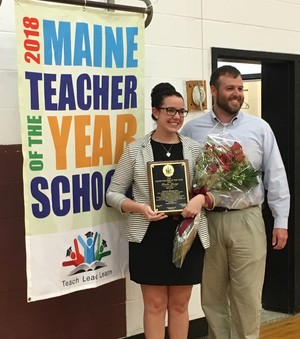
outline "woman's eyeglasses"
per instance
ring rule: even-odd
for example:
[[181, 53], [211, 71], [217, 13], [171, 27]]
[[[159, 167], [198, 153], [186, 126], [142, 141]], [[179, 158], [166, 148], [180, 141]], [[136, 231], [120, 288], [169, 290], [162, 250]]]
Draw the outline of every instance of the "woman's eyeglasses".
[[167, 115], [174, 116], [175, 116], [177, 112], [178, 113], [180, 117], [186, 117], [188, 114], [188, 110], [182, 109], [177, 109], [173, 107], [160, 107], [160, 109], [162, 109], [166, 110]]

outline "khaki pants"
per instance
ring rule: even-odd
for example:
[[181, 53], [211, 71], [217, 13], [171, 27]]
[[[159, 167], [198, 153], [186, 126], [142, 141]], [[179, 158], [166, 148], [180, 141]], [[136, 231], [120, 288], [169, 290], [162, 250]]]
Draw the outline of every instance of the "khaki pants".
[[257, 206], [238, 211], [220, 212], [207, 212], [211, 246], [207, 249], [205, 254], [201, 293], [202, 306], [209, 325], [209, 339], [259, 339], [261, 299], [265, 271], [266, 249], [266, 239], [265, 228], [260, 207]]

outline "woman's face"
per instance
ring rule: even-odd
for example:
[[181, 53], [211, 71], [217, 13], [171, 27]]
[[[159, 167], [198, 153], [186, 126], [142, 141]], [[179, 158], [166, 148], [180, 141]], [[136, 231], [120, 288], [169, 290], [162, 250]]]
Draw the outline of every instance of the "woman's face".
[[171, 96], [165, 98], [162, 105], [160, 109], [153, 108], [152, 113], [157, 119], [157, 127], [162, 130], [168, 133], [173, 133], [178, 131], [182, 126], [184, 121], [184, 117], [177, 112], [173, 115], [168, 114], [166, 109], [171, 108], [178, 110], [185, 110], [184, 101], [182, 98], [175, 96]]

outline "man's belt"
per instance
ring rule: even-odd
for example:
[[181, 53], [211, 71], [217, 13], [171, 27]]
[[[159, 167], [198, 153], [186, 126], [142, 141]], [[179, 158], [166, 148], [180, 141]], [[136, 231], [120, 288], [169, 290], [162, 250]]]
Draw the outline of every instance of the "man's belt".
[[[209, 212], [226, 212], [239, 211], [243, 209], [230, 209], [225, 207], [220, 207], [216, 206], [218, 207], [214, 207], [214, 209]], [[258, 205], [254, 205], [250, 206], [246, 208], [243, 208], [245, 209], [253, 207], [255, 207]]]

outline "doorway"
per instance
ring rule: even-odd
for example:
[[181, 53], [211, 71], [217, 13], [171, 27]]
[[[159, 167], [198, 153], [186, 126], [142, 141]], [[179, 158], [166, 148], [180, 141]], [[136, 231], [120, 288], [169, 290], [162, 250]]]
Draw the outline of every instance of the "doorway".
[[[287, 173], [291, 196], [291, 205], [289, 219], [289, 239], [286, 248], [280, 251], [273, 251], [271, 244], [273, 225], [273, 218], [266, 202], [263, 210], [266, 227], [266, 231], [268, 243], [267, 252], [267, 263], [262, 301], [263, 308], [267, 310], [293, 314], [300, 311], [300, 230], [297, 226], [300, 222], [300, 180], [296, 173], [300, 173], [300, 159], [298, 155], [300, 147], [300, 94], [300, 55], [296, 55], [220, 48], [212, 48], [212, 70], [216, 69], [221, 61], [229, 64], [236, 63], [260, 65], [262, 72], [246, 74], [240, 70], [245, 81], [256, 79], [261, 84], [260, 93], [260, 116], [269, 123], [274, 132], [280, 149]], [[246, 101], [251, 111], [251, 105]]]

